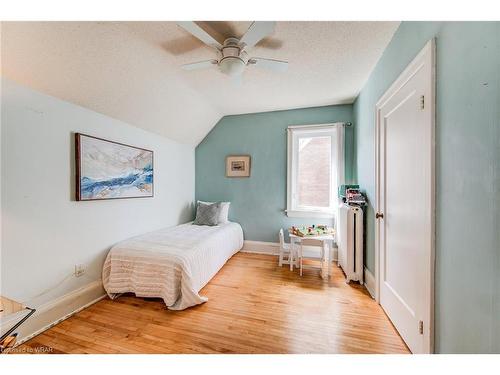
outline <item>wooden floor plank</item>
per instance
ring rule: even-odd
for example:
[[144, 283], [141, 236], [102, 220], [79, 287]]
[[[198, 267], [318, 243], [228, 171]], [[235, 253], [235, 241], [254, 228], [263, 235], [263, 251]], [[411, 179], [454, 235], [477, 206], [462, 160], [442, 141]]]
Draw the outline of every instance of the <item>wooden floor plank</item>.
[[37, 336], [19, 347], [20, 352], [44, 353], [51, 349], [55, 353], [409, 353], [408, 349], [380, 307], [369, 295], [364, 287], [356, 283], [346, 284], [341, 270], [335, 266], [331, 280], [321, 280], [318, 270], [306, 269], [302, 277], [284, 267], [278, 267], [276, 257], [238, 252], [200, 293], [210, 299], [207, 303], [181, 311], [169, 311], [161, 299], [145, 299], [127, 295], [114, 300], [104, 299]]

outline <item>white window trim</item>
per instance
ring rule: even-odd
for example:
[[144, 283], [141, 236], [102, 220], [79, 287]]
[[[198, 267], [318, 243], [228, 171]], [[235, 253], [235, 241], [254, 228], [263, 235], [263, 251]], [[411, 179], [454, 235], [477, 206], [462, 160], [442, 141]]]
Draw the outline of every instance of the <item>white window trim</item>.
[[[331, 185], [330, 197], [331, 207], [322, 210], [318, 210], [314, 208], [300, 207], [294, 207], [293, 202], [293, 193], [294, 183], [293, 178], [296, 174], [294, 169], [296, 167], [293, 143], [294, 141], [294, 134], [303, 133], [303, 134], [312, 133], [316, 134], [323, 129], [327, 133], [331, 133], [334, 129], [336, 132], [336, 138], [339, 139], [339, 134], [338, 129], [344, 123], [329, 123], [324, 124], [289, 126], [287, 130], [287, 196], [287, 209], [285, 210], [287, 217], [318, 218], [335, 218], [336, 214], [336, 200], [337, 192], [333, 183]], [[332, 165], [336, 164], [338, 170], [336, 175], [337, 185], [343, 183], [344, 164], [343, 155], [343, 142], [332, 142]], [[337, 150], [340, 146], [341, 150]]]

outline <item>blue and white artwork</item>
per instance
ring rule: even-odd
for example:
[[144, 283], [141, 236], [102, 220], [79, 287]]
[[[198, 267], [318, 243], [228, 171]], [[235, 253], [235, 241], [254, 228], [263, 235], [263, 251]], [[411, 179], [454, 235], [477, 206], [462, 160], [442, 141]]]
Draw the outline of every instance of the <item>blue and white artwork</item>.
[[153, 152], [151, 151], [81, 134], [76, 134], [77, 168], [77, 200], [94, 200], [124, 198], [153, 197]]

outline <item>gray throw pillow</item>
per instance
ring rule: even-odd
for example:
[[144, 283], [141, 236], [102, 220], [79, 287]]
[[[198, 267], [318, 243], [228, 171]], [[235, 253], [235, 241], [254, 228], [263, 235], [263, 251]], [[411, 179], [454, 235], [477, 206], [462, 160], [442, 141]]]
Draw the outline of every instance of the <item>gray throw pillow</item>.
[[[218, 224], [223, 224], [228, 223], [228, 216], [230, 204], [230, 202], [217, 202], [220, 203], [220, 211], [218, 220]], [[198, 201], [198, 202], [206, 204], [212, 204], [215, 202]]]
[[197, 225], [201, 225], [214, 226], [218, 225], [218, 221], [220, 213], [221, 206], [219, 202], [210, 204], [208, 203], [204, 203], [199, 201], [197, 202], [196, 217], [193, 224]]

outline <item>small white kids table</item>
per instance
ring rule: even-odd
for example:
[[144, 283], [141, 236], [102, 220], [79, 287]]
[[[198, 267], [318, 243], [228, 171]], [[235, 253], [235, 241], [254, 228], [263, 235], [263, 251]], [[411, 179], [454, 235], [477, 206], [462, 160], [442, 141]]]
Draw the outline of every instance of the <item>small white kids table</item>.
[[329, 278], [331, 274], [331, 264], [333, 260], [333, 244], [335, 240], [335, 233], [331, 234], [298, 236], [289, 232], [290, 242], [290, 251], [293, 252], [292, 256], [293, 261], [291, 263], [296, 267], [300, 267], [298, 260], [298, 249], [302, 246], [317, 246], [320, 241], [323, 251], [320, 252], [321, 256], [303, 256], [303, 259], [320, 260], [326, 263], [326, 273], [324, 267], [321, 267], [321, 276], [325, 279]]

